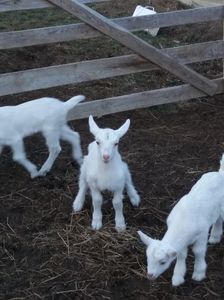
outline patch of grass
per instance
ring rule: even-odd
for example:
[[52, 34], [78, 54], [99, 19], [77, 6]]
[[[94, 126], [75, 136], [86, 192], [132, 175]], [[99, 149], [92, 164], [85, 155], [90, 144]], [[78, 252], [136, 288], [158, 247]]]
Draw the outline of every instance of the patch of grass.
[[[24, 30], [25, 29], [44, 27], [49, 26], [64, 25], [74, 23], [81, 22], [79, 19], [75, 17], [63, 10], [59, 8], [55, 7], [56, 8], [48, 8], [19, 11], [13, 11], [5, 12], [1, 13], [0, 24], [0, 31]], [[112, 6], [109, 1], [104, 3], [99, 3], [88, 5], [92, 8], [102, 14], [110, 18], [116, 17], [131, 16], [136, 5], [137, 1], [135, 0], [129, 0], [128, 3], [121, 3], [119, 0], [115, 0]], [[148, 4], [148, 0], [143, 0], [141, 4], [144, 5]]]
[[79, 22], [77, 21], [79, 20], [68, 13], [58, 8], [51, 8], [47, 9], [38, 9], [32, 10], [16, 11], [1, 13], [0, 24], [0, 30], [3, 31], [22, 30], [26, 29], [43, 27], [47, 26], [62, 25]]
[[152, 45], [160, 49], [165, 48], [176, 46], [180, 45], [180, 41], [172, 39], [170, 36], [165, 35], [162, 33], [162, 29], [160, 29], [160, 31], [157, 36], [154, 37], [148, 33], [144, 31], [140, 31], [135, 33], [138, 37]]

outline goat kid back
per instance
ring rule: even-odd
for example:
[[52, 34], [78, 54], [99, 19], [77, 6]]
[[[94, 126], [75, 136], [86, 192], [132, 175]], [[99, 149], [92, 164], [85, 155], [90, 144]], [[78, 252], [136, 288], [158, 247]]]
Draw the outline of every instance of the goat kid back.
[[[68, 142], [72, 145], [74, 158], [80, 165], [82, 162], [82, 151], [81, 151], [79, 134], [68, 127], [67, 122], [67, 113], [80, 102], [84, 100], [84, 96], [80, 95], [70, 98], [66, 103], [54, 98], [45, 97], [14, 106], [6, 106], [0, 108], [0, 151], [2, 151], [3, 146], [11, 146], [13, 153], [13, 159], [22, 165], [30, 174], [32, 178], [46, 175], [50, 170], [61, 149], [59, 140], [61, 139]], [[49, 150], [49, 156], [39, 171], [38, 171], [36, 166], [30, 161], [26, 157], [23, 141], [24, 137], [37, 133], [37, 132], [41, 132], [45, 138], [47, 146]]]

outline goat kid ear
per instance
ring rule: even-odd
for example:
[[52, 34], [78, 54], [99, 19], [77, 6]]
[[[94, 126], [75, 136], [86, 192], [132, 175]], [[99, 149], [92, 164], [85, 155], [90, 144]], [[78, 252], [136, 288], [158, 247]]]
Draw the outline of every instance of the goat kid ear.
[[168, 248], [167, 254], [169, 258], [176, 258], [177, 254], [178, 253], [174, 250], [176, 249], [171, 249], [173, 248], [169, 249]]
[[118, 129], [116, 131], [119, 136], [120, 139], [123, 135], [125, 135], [129, 128], [130, 124], [130, 119], [127, 119], [125, 123]]
[[138, 231], [137, 232], [142, 242], [147, 246], [149, 246], [153, 241], [153, 239], [148, 236], [141, 231], [140, 230]]
[[96, 136], [99, 130], [99, 128], [95, 122], [92, 115], [90, 115], [89, 118], [89, 129], [91, 133], [95, 136]]

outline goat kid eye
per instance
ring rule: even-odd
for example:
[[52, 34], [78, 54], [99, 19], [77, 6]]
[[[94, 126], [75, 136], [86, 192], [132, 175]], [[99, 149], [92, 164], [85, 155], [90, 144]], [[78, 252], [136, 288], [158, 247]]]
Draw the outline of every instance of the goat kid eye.
[[162, 261], [161, 260], [160, 265], [164, 265], [166, 262], [167, 261]]
[[118, 143], [115, 143], [114, 146], [118, 146]]
[[100, 142], [98, 141], [96, 141], [97, 145], [100, 145]]

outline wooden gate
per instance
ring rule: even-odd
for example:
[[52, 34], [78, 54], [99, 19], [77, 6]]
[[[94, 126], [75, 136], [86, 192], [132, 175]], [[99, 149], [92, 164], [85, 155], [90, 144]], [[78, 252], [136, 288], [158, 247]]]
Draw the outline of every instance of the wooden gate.
[[210, 80], [187, 66], [187, 64], [209, 60], [224, 58], [224, 41], [221, 40], [160, 50], [143, 41], [131, 32], [147, 28], [164, 27], [202, 22], [224, 20], [224, 5], [206, 8], [191, 9], [157, 14], [148, 16], [119, 18], [112, 20], [108, 19], [86, 6], [84, 3], [99, 2], [103, 0], [24, 0], [0, 0], [0, 11], [41, 8], [45, 8], [56, 5], [67, 11], [85, 22], [83, 23], [67, 25], [0, 33], [0, 50], [49, 43], [68, 41], [75, 39], [82, 39], [95, 37], [104, 33], [132, 50], [135, 54], [121, 56], [55, 66], [9, 73], [0, 75], [0, 96], [68, 84], [80, 83], [92, 80], [100, 79], [162, 68], [168, 71], [187, 84], [183, 85], [110, 98], [92, 101], [80, 104], [69, 116], [69, 120], [87, 117], [90, 113], [94, 115], [101, 115], [162, 104], [187, 100], [208, 95], [224, 93], [224, 78]]

